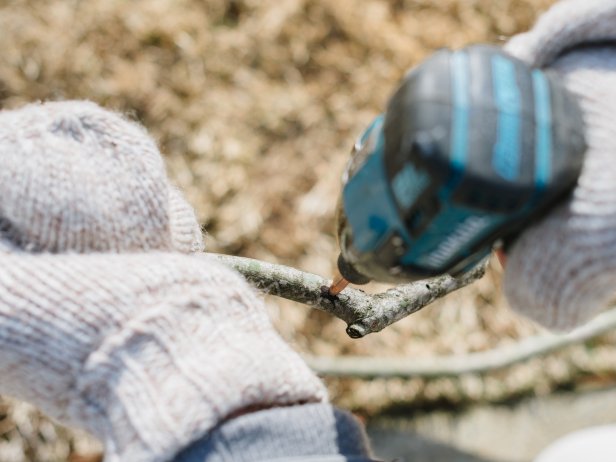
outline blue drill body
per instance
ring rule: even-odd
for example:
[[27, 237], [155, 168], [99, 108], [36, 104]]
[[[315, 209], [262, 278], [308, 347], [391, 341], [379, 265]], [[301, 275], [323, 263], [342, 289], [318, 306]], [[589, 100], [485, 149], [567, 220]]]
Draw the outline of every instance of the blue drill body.
[[473, 46], [457, 51], [441, 50], [407, 75], [391, 100], [385, 113], [376, 118], [356, 143], [353, 156], [345, 174], [340, 215], [339, 236], [341, 251], [338, 268], [347, 280], [358, 283], [370, 280], [401, 282], [448, 273], [455, 276], [469, 269], [489, 254], [495, 242], [513, 240], [516, 234], [560, 200], [574, 185], [580, 173], [585, 148], [582, 116], [575, 100], [552, 74], [529, 67], [495, 47]]

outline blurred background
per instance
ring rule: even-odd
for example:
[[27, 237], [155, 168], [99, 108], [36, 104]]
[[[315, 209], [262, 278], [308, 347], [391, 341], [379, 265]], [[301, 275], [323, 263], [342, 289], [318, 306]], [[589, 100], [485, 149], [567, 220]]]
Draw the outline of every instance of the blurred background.
[[[340, 177], [354, 139], [385, 105], [387, 98], [406, 70], [440, 47], [460, 47], [473, 42], [503, 43], [510, 36], [528, 28], [553, 0], [29, 0], [2, 0], [0, 10], [0, 106], [5, 110], [38, 100], [88, 99], [124, 113], [143, 124], [156, 139], [166, 159], [170, 176], [185, 192], [206, 232], [208, 250], [278, 262], [329, 277], [337, 255], [334, 216]], [[610, 414], [609, 403], [616, 404], [616, 336], [611, 334], [503, 370], [448, 379], [383, 379], [325, 378], [335, 403], [353, 411], [368, 424], [378, 455], [389, 460], [436, 461], [528, 461], [551, 440], [577, 427], [616, 420], [616, 405]], [[381, 332], [358, 341], [347, 338], [342, 322], [328, 315], [291, 302], [267, 298], [272, 317], [281, 334], [302, 354], [330, 357], [348, 355], [417, 358], [466, 354], [514, 344], [521, 338], [537, 334], [539, 329], [508, 310], [500, 293], [500, 267], [494, 262], [484, 279]], [[0, 461], [96, 461], [101, 447], [87, 435], [57, 426], [28, 405], [6, 398], [0, 401]]]

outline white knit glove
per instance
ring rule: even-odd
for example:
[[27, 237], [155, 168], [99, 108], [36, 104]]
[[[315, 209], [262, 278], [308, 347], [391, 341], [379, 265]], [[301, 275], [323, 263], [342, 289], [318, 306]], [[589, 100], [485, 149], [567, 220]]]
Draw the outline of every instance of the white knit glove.
[[325, 400], [325, 388], [309, 369], [273, 330], [260, 299], [240, 276], [203, 255], [186, 253], [203, 247], [193, 211], [176, 190], [170, 188], [157, 147], [139, 126], [89, 103], [73, 102], [28, 106], [20, 110], [0, 112], [0, 391], [32, 402], [57, 419], [88, 430], [105, 442], [107, 461], [168, 461], [182, 448], [232, 416], [258, 409]]
[[192, 209], [177, 190], [170, 186], [159, 151], [143, 128], [89, 102], [76, 101], [27, 106], [19, 110], [0, 112], [0, 235], [6, 242], [31, 252], [140, 252], [155, 249], [160, 250], [197, 251], [203, 249], [202, 237]]
[[568, 329], [587, 321], [616, 297], [616, 41], [616, 0], [572, 0], [559, 3], [544, 15], [530, 32], [513, 38], [506, 47], [508, 51], [534, 66], [552, 69], [561, 75], [567, 88], [579, 98], [584, 115], [588, 148], [582, 174], [570, 200], [552, 212], [538, 224], [523, 233], [508, 254], [505, 276], [505, 292], [512, 306], [525, 315], [551, 328]]

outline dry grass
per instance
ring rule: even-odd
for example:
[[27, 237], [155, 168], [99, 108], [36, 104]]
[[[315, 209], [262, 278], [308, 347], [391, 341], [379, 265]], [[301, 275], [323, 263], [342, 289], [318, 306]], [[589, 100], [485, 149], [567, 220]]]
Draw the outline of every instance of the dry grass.
[[[183, 188], [209, 233], [208, 246], [213, 250], [281, 262], [324, 275], [331, 273], [336, 253], [333, 214], [339, 186], [338, 180], [354, 137], [382, 109], [391, 90], [404, 71], [437, 48], [482, 41], [497, 42], [528, 27], [553, 0], [144, 0], [127, 2], [122, 0], [3, 0], [0, 18], [0, 105], [8, 109], [35, 100], [86, 98], [129, 114], [145, 125], [159, 142], [174, 180]], [[405, 355], [409, 358], [487, 349], [535, 332], [535, 328], [507, 311], [499, 291], [500, 276], [497, 268], [479, 283], [381, 333], [358, 342], [346, 338], [341, 323], [321, 313], [278, 300], [270, 300], [271, 312], [282, 334], [300, 350], [321, 354]], [[503, 399], [522, 392], [547, 392], [557, 384], [572, 382], [580, 370], [593, 371], [615, 362], [608, 338], [590, 350], [577, 348], [545, 361], [534, 361], [491, 377], [464, 377], [456, 381], [331, 381], [330, 388], [338, 403], [373, 412], [395, 403]], [[0, 420], [0, 436], [17, 438], [10, 413]], [[64, 460], [62, 455], [55, 458], [38, 455], [35, 460]]]

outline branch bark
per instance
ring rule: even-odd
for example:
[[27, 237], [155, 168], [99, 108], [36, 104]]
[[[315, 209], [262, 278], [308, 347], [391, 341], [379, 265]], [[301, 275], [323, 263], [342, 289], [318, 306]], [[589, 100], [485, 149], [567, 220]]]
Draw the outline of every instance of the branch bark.
[[216, 254], [209, 254], [228, 266], [238, 271], [255, 286], [264, 292], [292, 300], [332, 314], [346, 322], [348, 326], [346, 332], [351, 338], [360, 338], [370, 333], [377, 332], [397, 321], [421, 309], [436, 300], [484, 276], [486, 263], [482, 263], [458, 279], [447, 275], [399, 286], [378, 294], [371, 295], [355, 288], [348, 288], [336, 297], [329, 296], [327, 289], [332, 281], [313, 274], [304, 272], [290, 267], [247, 258]]

